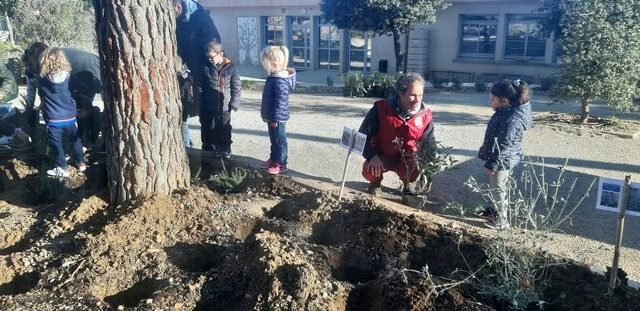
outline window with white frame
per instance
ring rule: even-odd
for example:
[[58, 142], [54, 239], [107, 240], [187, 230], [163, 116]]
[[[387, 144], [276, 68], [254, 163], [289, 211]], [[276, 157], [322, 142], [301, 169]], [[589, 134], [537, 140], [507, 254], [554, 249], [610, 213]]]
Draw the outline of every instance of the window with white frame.
[[339, 70], [340, 41], [340, 33], [338, 29], [335, 25], [328, 24], [321, 21], [318, 26], [318, 68], [320, 69]]
[[542, 31], [541, 17], [534, 15], [507, 15], [507, 33], [505, 43], [505, 58], [522, 58], [536, 60], [542, 60], [545, 56], [547, 38]]
[[356, 71], [363, 71], [368, 72], [371, 68], [371, 46], [373, 34], [369, 32], [358, 31], [356, 30], [351, 30], [349, 34], [350, 35], [349, 56], [349, 70]]
[[310, 67], [311, 51], [311, 19], [309, 16], [288, 16], [289, 36], [289, 42], [288, 42], [290, 53], [290, 59], [294, 67], [298, 68], [302, 67], [305, 68]]
[[461, 29], [460, 56], [465, 57], [494, 57], [495, 53], [497, 29], [498, 25], [498, 15], [461, 15]]
[[273, 45], [283, 45], [283, 16], [263, 16], [262, 21], [264, 29], [264, 40], [263, 44], [266, 46]]

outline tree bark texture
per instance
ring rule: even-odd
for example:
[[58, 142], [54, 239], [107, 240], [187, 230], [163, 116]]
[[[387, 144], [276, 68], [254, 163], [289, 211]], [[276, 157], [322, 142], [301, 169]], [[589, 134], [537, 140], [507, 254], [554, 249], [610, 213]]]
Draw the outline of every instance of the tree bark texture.
[[147, 197], [154, 194], [169, 194], [174, 190], [190, 186], [190, 173], [181, 131], [181, 108], [176, 67], [176, 57], [175, 20], [169, 0], [93, 0], [96, 13], [96, 27], [105, 93], [105, 111], [107, 160], [106, 165], [109, 178], [109, 189], [111, 204], [118, 204], [134, 198]]

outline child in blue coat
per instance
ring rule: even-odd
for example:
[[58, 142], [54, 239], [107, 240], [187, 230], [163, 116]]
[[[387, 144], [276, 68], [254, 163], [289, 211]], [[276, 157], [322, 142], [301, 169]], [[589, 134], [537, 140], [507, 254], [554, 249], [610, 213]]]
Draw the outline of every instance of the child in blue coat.
[[268, 46], [261, 52], [261, 61], [263, 66], [269, 75], [266, 81], [262, 96], [261, 113], [262, 120], [267, 123], [271, 146], [270, 158], [260, 166], [265, 169], [271, 174], [279, 174], [287, 171], [287, 165], [288, 147], [286, 135], [286, 121], [289, 120], [289, 94], [294, 90], [296, 81], [296, 74], [294, 68], [287, 68], [289, 54], [288, 49], [284, 46]]
[[62, 50], [58, 48], [48, 48], [43, 53], [41, 57], [38, 93], [41, 99], [43, 107], [43, 114], [47, 129], [47, 137], [57, 167], [47, 171], [47, 175], [59, 177], [70, 177], [70, 171], [65, 158], [65, 153], [63, 147], [63, 137], [68, 139], [71, 144], [77, 167], [79, 171], [84, 171], [86, 167], [83, 156], [83, 152], [80, 138], [78, 137], [76, 119], [76, 104], [69, 90], [69, 83], [71, 68], [70, 64]]
[[489, 106], [495, 111], [487, 126], [483, 143], [479, 151], [478, 157], [484, 161], [484, 171], [489, 177], [493, 200], [493, 209], [489, 208], [483, 214], [495, 216], [487, 226], [504, 229], [509, 227], [508, 216], [508, 190], [507, 185], [512, 169], [522, 160], [523, 140], [524, 131], [532, 127], [533, 121], [531, 107], [529, 100], [531, 92], [526, 82], [519, 80], [504, 80], [494, 84], [490, 91], [490, 101]]

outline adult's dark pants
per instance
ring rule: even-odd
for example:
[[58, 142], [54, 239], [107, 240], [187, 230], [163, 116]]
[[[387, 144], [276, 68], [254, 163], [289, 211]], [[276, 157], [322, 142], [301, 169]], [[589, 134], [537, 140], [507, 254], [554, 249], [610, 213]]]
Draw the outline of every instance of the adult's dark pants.
[[232, 127], [230, 123], [230, 111], [214, 112], [201, 111], [200, 116], [202, 148], [202, 150], [230, 150], [231, 140], [231, 133]]
[[3, 136], [11, 136], [13, 135], [15, 130], [15, 126], [9, 122], [6, 121], [2, 119], [0, 119], [0, 135]]

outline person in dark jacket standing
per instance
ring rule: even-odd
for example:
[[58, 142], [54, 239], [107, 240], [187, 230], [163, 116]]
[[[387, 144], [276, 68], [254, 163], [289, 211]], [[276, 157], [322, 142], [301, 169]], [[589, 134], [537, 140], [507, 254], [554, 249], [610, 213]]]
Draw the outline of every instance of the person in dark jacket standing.
[[286, 123], [289, 119], [289, 94], [294, 90], [296, 81], [296, 74], [294, 68], [287, 68], [289, 54], [288, 49], [284, 46], [268, 46], [261, 52], [261, 63], [269, 75], [266, 80], [262, 95], [261, 110], [261, 118], [267, 123], [271, 146], [269, 159], [261, 164], [260, 167], [266, 169], [269, 174], [279, 174], [287, 171], [288, 150], [288, 146], [286, 134]]
[[45, 122], [47, 126], [47, 137], [57, 167], [47, 171], [47, 175], [59, 177], [69, 177], [70, 171], [66, 162], [63, 146], [63, 137], [66, 137], [70, 141], [75, 158], [78, 170], [83, 171], [86, 169], [81, 142], [77, 134], [76, 115], [76, 104], [72, 97], [68, 87], [70, 76], [71, 66], [67, 60], [63, 51], [57, 48], [49, 48], [43, 52], [40, 67], [40, 76], [38, 84], [38, 93], [43, 103], [43, 114]]
[[231, 133], [232, 127], [230, 121], [231, 111], [237, 111], [239, 106], [241, 87], [240, 79], [236, 67], [229, 58], [225, 57], [222, 45], [215, 41], [208, 43], [207, 49], [208, 61], [203, 67], [203, 77], [201, 81], [202, 97], [202, 102], [200, 114], [202, 149], [207, 150], [214, 151], [214, 156], [227, 159], [231, 157]]
[[415, 156], [424, 148], [429, 148], [433, 139], [434, 127], [431, 110], [422, 101], [425, 84], [425, 80], [419, 73], [407, 73], [398, 77], [395, 87], [395, 94], [389, 98], [377, 101], [367, 114], [360, 127], [359, 131], [367, 136], [363, 153], [366, 160], [363, 165], [362, 176], [371, 183], [369, 190], [373, 196], [381, 195], [381, 183], [383, 179], [383, 173], [390, 171], [395, 172], [403, 182], [404, 186], [403, 194], [413, 194], [410, 190], [410, 184], [418, 180], [419, 172]]
[[484, 216], [490, 216], [487, 226], [499, 229], [505, 229], [509, 227], [508, 210], [509, 203], [507, 186], [512, 169], [519, 163], [522, 157], [524, 131], [532, 127], [533, 119], [529, 99], [531, 94], [527, 83], [519, 79], [514, 81], [504, 80], [494, 84], [490, 91], [489, 106], [495, 111], [488, 123], [483, 142], [477, 157], [484, 161], [484, 171], [489, 177], [493, 200], [493, 206], [482, 211]]
[[203, 73], [201, 68], [209, 61], [206, 53], [207, 46], [212, 40], [221, 43], [221, 38], [211, 17], [200, 4], [193, 0], [171, 0], [177, 21], [176, 28], [177, 52], [182, 61], [182, 67], [179, 84], [180, 83], [183, 108], [183, 122], [182, 129], [185, 146], [191, 147], [187, 122], [188, 116], [194, 116], [200, 112], [201, 96], [200, 81]]

